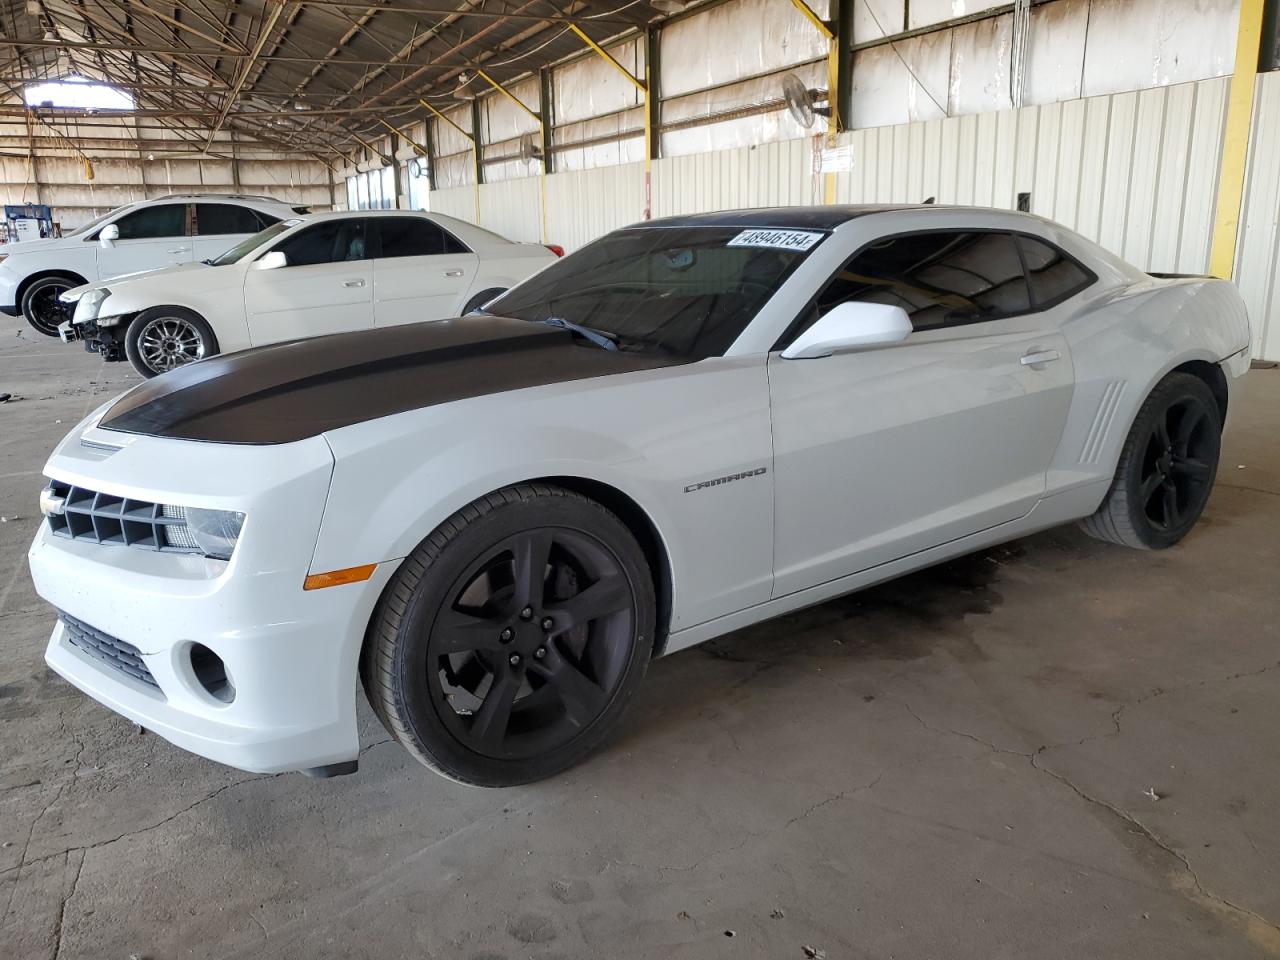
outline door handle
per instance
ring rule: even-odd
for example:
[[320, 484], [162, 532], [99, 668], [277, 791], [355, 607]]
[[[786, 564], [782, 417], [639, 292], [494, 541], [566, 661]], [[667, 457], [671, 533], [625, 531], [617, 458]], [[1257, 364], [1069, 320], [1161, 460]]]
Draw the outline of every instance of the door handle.
[[183, 247], [172, 248], [167, 251], [167, 253], [172, 254], [176, 254], [188, 252], [190, 248], [185, 246]]
[[1060, 353], [1055, 350], [1038, 350], [1027, 353], [1020, 358], [1020, 363], [1025, 366], [1039, 366], [1060, 359]]
[[461, 269], [456, 269], [452, 270], [448, 270], [444, 272], [444, 277], [454, 278], [464, 276], [465, 271]]
[[365, 281], [362, 279], [345, 280], [342, 285], [347, 288], [356, 288], [364, 286]]

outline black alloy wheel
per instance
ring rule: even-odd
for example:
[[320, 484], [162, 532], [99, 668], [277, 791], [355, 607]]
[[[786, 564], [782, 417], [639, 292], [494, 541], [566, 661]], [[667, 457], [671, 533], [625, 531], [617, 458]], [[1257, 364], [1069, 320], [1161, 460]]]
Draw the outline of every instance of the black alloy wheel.
[[21, 306], [23, 313], [31, 327], [42, 334], [53, 337], [59, 336], [58, 328], [60, 324], [71, 320], [74, 313], [73, 305], [62, 302], [59, 296], [78, 285], [77, 281], [63, 277], [45, 277], [33, 282], [24, 293]]
[[1219, 443], [1216, 410], [1210, 411], [1201, 397], [1189, 395], [1172, 402], [1154, 421], [1143, 456], [1143, 467], [1137, 495], [1147, 518], [1158, 529], [1170, 532], [1179, 530], [1187, 518], [1200, 513], [1211, 488], [1217, 460]]
[[1096, 512], [1081, 522], [1083, 530], [1096, 538], [1141, 549], [1165, 549], [1180, 541], [1192, 528], [1205, 508], [1213, 487], [1220, 455], [1222, 414], [1216, 396], [1204, 381], [1189, 373], [1175, 371], [1159, 382], [1140, 407], [1121, 451], [1115, 477], [1107, 495]]
[[596, 538], [579, 531], [546, 527], [518, 533], [487, 550], [452, 584], [450, 603], [437, 614], [428, 643], [426, 673], [433, 705], [452, 735], [473, 752], [497, 759], [524, 759], [555, 751], [573, 740], [597, 720], [625, 675], [634, 642], [634, 597], [617, 558]]
[[388, 585], [372, 622], [362, 660], [362, 676], [370, 701], [384, 724], [421, 762], [460, 782], [503, 787], [548, 777], [580, 761], [608, 735], [638, 687], [652, 652], [656, 606], [651, 575], [643, 552], [625, 524], [603, 506], [577, 493], [547, 484], [535, 483], [509, 487], [477, 500], [442, 524], [405, 560]]

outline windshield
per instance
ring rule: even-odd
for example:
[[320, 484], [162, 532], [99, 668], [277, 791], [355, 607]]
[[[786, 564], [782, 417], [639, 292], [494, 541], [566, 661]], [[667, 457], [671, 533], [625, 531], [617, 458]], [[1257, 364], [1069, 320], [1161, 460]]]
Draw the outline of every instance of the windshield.
[[485, 307], [486, 313], [537, 322], [556, 320], [602, 332], [622, 351], [645, 352], [696, 359], [723, 354], [802, 260], [826, 236], [822, 232], [711, 226], [687, 227], [638, 227], [616, 231], [557, 261]]
[[127, 204], [126, 206], [114, 209], [92, 220], [71, 232], [63, 235], [66, 237], [74, 237], [82, 235], [96, 228], [109, 218], [122, 211], [129, 208]]
[[203, 261], [212, 266], [221, 266], [236, 263], [260, 247], [271, 242], [283, 232], [301, 223], [301, 219], [289, 219], [275, 224], [247, 238], [218, 257]]

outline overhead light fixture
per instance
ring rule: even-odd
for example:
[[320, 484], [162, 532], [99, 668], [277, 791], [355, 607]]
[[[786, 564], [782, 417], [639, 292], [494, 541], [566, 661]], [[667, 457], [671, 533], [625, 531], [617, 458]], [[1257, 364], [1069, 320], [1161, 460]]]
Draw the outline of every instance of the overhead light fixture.
[[693, 0], [650, 0], [650, 5], [655, 9], [663, 13], [672, 14], [682, 13], [691, 7]]
[[465, 100], [472, 100], [476, 99], [476, 93], [468, 87], [475, 78], [464, 71], [459, 74], [459, 83], [454, 92], [455, 98]]

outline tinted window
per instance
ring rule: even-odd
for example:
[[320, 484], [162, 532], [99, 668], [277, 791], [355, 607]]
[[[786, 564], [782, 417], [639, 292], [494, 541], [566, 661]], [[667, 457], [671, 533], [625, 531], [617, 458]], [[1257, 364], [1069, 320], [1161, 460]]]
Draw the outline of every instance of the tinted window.
[[923, 233], [890, 238], [864, 248], [830, 281], [816, 299], [817, 316], [842, 302], [858, 301], [888, 304], [903, 307], [917, 331], [987, 320], [1029, 311], [1031, 303], [1014, 239], [1007, 233], [952, 232]]
[[367, 258], [366, 228], [367, 220], [353, 218], [329, 220], [303, 230], [283, 242], [275, 248], [285, 253], [288, 265], [293, 266], [361, 260]]
[[1070, 257], [1052, 245], [1031, 237], [1019, 236], [1018, 241], [1021, 246], [1032, 295], [1037, 305], [1041, 307], [1050, 306], [1072, 295], [1092, 283], [1095, 278]]
[[[807, 249], [784, 249], [741, 238], [767, 232], [736, 227], [669, 227], [665, 228], [630, 228], [612, 233], [555, 262], [485, 307], [488, 313], [534, 321], [558, 318], [606, 332], [615, 338], [619, 349], [698, 359], [723, 354], [808, 253]], [[813, 235], [810, 250], [823, 238], [817, 231], [793, 231]]]
[[178, 203], [147, 207], [126, 215], [115, 222], [119, 231], [119, 240], [174, 237], [187, 235], [186, 223], [187, 204]]
[[380, 257], [386, 258], [439, 255], [445, 253], [445, 236], [440, 227], [428, 220], [420, 218], [380, 218], [376, 220], [381, 240]]
[[255, 233], [273, 223], [277, 222], [277, 218], [258, 213], [247, 208], [228, 204], [197, 203], [196, 208], [196, 233], [201, 236], [232, 234], [248, 234]]

